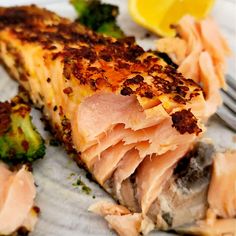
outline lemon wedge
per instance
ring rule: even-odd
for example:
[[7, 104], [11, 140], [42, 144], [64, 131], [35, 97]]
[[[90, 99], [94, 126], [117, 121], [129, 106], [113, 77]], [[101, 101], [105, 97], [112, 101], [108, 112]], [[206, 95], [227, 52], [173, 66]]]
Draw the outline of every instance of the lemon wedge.
[[162, 36], [166, 36], [170, 37], [175, 36], [176, 32], [171, 26], [177, 23], [184, 15], [188, 14], [193, 16], [197, 19], [201, 19], [208, 15], [209, 12], [212, 8], [214, 4], [214, 0], [129, 0], [129, 11], [131, 15], [135, 22], [152, 31]]

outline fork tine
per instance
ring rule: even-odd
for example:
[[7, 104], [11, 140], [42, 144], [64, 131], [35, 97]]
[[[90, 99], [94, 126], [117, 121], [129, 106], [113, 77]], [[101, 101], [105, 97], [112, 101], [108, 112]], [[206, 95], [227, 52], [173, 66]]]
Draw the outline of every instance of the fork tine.
[[224, 105], [228, 107], [232, 112], [236, 114], [236, 102], [231, 99], [226, 93], [222, 92], [221, 94], [222, 96]]
[[230, 86], [236, 90], [236, 81], [231, 75], [227, 74], [225, 77], [226, 81]]
[[234, 99], [236, 103], [236, 90], [234, 90], [228, 83], [227, 89], [226, 90], [222, 90], [222, 92], [223, 92], [229, 96], [233, 99]]
[[236, 118], [225, 106], [221, 106], [217, 111], [217, 115], [232, 129], [236, 132]]
[[236, 81], [232, 76], [228, 75], [227, 74], [225, 78], [228, 86], [226, 90], [222, 90], [221, 93], [223, 100], [223, 105], [217, 110], [217, 114], [232, 130], [236, 131]]

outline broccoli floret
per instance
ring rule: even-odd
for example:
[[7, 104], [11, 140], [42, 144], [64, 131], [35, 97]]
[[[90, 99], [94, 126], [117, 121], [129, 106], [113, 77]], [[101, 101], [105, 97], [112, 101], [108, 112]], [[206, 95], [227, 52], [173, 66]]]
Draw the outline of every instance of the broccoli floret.
[[91, 29], [99, 33], [102, 33], [106, 35], [111, 36], [118, 38], [121, 38], [125, 36], [123, 32], [117, 24], [116, 19], [119, 13], [119, 11], [118, 7], [110, 4], [101, 3], [99, 0], [71, 0], [72, 5], [74, 6], [77, 12], [79, 17], [78, 17], [77, 21]]
[[70, 2], [74, 7], [79, 17], [84, 14], [85, 14], [89, 6], [94, 0], [70, 0]]
[[30, 113], [31, 108], [27, 104], [19, 103], [15, 103], [20, 99], [17, 97], [10, 102], [0, 102], [0, 159], [6, 162], [11, 164], [24, 163], [31, 163], [36, 160], [43, 157], [45, 154], [45, 148], [44, 141], [41, 136], [37, 131], [35, 127], [32, 123], [32, 119]]
[[117, 38], [119, 38], [124, 37], [124, 33], [123, 32], [120, 28], [121, 27], [117, 26], [115, 22], [108, 22], [103, 24], [97, 29], [98, 34], [99, 33], [100, 33], [111, 36]]

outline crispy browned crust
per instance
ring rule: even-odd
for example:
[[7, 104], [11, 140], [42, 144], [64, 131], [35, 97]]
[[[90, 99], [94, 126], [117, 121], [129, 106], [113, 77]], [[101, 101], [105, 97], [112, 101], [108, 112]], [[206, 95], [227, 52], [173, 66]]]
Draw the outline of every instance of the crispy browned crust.
[[[76, 23], [74, 23], [47, 10], [32, 6], [15, 7], [11, 8], [0, 8], [0, 30], [8, 28], [13, 36], [25, 43], [37, 44], [41, 44], [44, 49], [50, 51], [52, 59], [61, 58], [64, 63], [64, 75], [67, 80], [75, 80], [80, 84], [87, 85], [93, 90], [108, 90], [119, 93], [125, 96], [132, 94], [151, 99], [159, 96], [163, 94], [170, 94], [174, 103], [185, 104], [194, 97], [199, 95], [200, 88], [191, 79], [186, 79], [172, 67], [167, 65], [156, 56], [150, 53], [145, 52], [141, 47], [136, 44], [134, 38], [130, 37], [118, 40], [110, 37], [106, 37], [97, 34]], [[72, 88], [65, 88], [65, 93], [73, 93]], [[149, 83], [143, 78], [148, 75], [151, 78]], [[189, 91], [190, 86], [196, 87], [196, 91]], [[58, 45], [63, 46], [62, 50], [57, 50]]]
[[183, 109], [183, 110], [176, 112], [171, 115], [173, 124], [172, 126], [176, 128], [181, 134], [188, 133], [193, 134], [191, 133], [196, 133], [197, 135], [202, 132], [202, 128], [201, 130], [198, 126], [196, 117], [192, 114], [190, 109], [186, 110], [187, 109]]

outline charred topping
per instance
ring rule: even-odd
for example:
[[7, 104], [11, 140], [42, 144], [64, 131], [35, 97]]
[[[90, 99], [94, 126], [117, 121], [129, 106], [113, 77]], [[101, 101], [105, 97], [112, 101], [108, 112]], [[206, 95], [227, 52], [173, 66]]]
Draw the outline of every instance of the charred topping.
[[29, 148], [29, 143], [25, 140], [24, 139], [21, 143], [22, 146], [25, 152], [26, 151], [27, 152]]
[[70, 87], [66, 87], [68, 88], [63, 89], [63, 92], [68, 95], [72, 93], [73, 91], [74, 90]]
[[154, 97], [154, 93], [153, 95], [152, 91], [145, 91], [144, 96], [144, 97], [149, 98], [150, 98], [150, 99]]
[[[60, 125], [56, 124], [54, 124], [44, 115], [41, 119], [45, 126], [45, 130], [50, 132], [53, 136], [54, 137], [49, 140], [49, 144], [52, 146], [58, 146], [61, 144], [63, 144], [68, 154], [76, 157], [80, 155], [74, 148], [72, 142], [72, 135], [71, 124], [69, 120], [64, 116], [62, 114], [61, 119], [61, 123]], [[59, 110], [60, 108], [62, 106], [59, 106]]]
[[24, 118], [24, 117], [30, 113], [28, 112], [32, 109], [28, 106], [21, 106], [17, 109], [13, 109], [15, 110], [12, 112], [17, 113], [20, 115], [20, 116]]
[[63, 140], [65, 146], [68, 153], [71, 154], [71, 153], [74, 154], [75, 152], [75, 150], [73, 146], [72, 137], [72, 133], [71, 124], [69, 120], [64, 116], [64, 117], [61, 122], [62, 128], [62, 135], [61, 139]]
[[38, 206], [34, 206], [33, 208], [34, 212], [38, 215], [40, 214], [40, 208]]
[[[71, 79], [72, 76], [78, 80], [80, 84], [88, 84], [92, 90], [96, 90], [105, 86], [110, 88], [114, 91], [122, 84], [121, 94], [125, 96], [133, 94], [137, 94], [143, 97], [152, 98], [163, 93], [174, 93], [173, 100], [178, 103], [184, 104], [194, 97], [199, 95], [199, 90], [201, 91], [192, 80], [185, 80], [181, 74], [177, 73], [173, 67], [169, 66], [162, 66], [157, 63], [159, 59], [153, 55], [144, 56], [144, 50], [136, 44], [134, 38], [127, 38], [119, 40], [101, 36], [94, 33], [77, 24], [72, 23], [62, 18], [60, 18], [53, 13], [33, 6], [29, 8], [25, 7], [11, 8], [11, 11], [3, 10], [0, 14], [3, 19], [0, 23], [0, 27], [7, 27], [11, 26], [12, 33], [22, 40], [33, 43], [40, 43], [44, 48], [51, 49], [56, 49], [55, 41], [65, 47], [60, 52], [51, 52], [52, 59], [63, 58], [64, 66], [64, 75], [66, 79]], [[178, 124], [176, 116], [172, 116], [176, 123], [173, 125], [183, 132], [194, 132], [194, 121], [186, 130]], [[143, 73], [147, 73], [151, 77], [154, 88], [144, 81]], [[198, 90], [189, 95], [188, 85], [196, 86]], [[69, 87], [62, 90], [66, 94], [70, 94], [74, 91]], [[59, 114], [63, 117], [63, 112], [61, 107], [59, 107]], [[18, 59], [18, 67], [22, 67], [21, 59]], [[93, 65], [96, 62], [101, 63], [101, 67]], [[135, 73], [133, 77], [130, 76], [132, 70]], [[20, 77], [27, 79], [27, 74]], [[135, 89], [130, 85], [136, 85]], [[13, 21], [12, 16], [16, 16]], [[47, 82], [51, 82], [48, 77]], [[110, 67], [111, 60], [113, 65]], [[74, 43], [79, 46], [73, 46]], [[19, 58], [16, 52], [15, 56]], [[57, 110], [56, 106], [53, 111]]]
[[30, 98], [28, 93], [20, 84], [18, 88], [18, 92], [17, 96], [13, 97], [11, 100], [11, 106], [14, 106], [21, 103], [21, 104], [25, 104], [29, 106], [31, 105], [31, 103]]
[[18, 129], [19, 134], [23, 134], [23, 131], [21, 127], [16, 128]]
[[137, 89], [136, 88], [136, 93], [140, 95], [141, 97], [145, 97], [150, 99], [154, 97], [154, 94], [151, 86], [146, 83], [140, 83]]
[[135, 37], [131, 36], [127, 36], [129, 37], [125, 37], [118, 39], [118, 41], [116, 42], [123, 44], [124, 43], [128, 45], [129, 46], [130, 46], [135, 43]]
[[90, 172], [86, 172], [86, 177], [89, 181], [94, 182], [95, 180], [93, 176]]
[[[160, 59], [152, 53], [147, 53], [139, 46], [135, 42], [134, 37], [129, 37], [118, 39], [103, 36], [95, 33], [89, 30], [77, 23], [73, 23], [66, 19], [62, 18], [51, 12], [34, 6], [28, 7], [15, 7], [8, 9], [1, 8], [0, 13], [0, 28], [8, 28], [14, 36], [24, 42], [35, 44], [41, 44], [43, 48], [48, 49], [44, 57], [53, 60], [61, 60], [64, 65], [63, 73], [65, 78], [69, 80], [74, 78], [79, 84], [88, 85], [94, 91], [101, 89], [105, 87], [115, 91], [122, 88], [121, 94], [124, 95], [136, 94], [143, 97], [152, 98], [159, 95], [173, 93], [173, 98], [175, 102], [182, 104], [199, 95], [198, 91], [192, 93], [187, 89], [190, 85], [199, 88], [192, 80], [187, 80], [171, 66], [163, 66], [158, 63]], [[21, 76], [22, 80], [26, 80], [28, 75], [24, 67], [24, 63], [15, 50], [15, 57], [18, 58], [17, 64], [22, 70]], [[151, 79], [152, 87], [145, 81], [144, 76], [148, 75]], [[57, 48], [55, 45], [61, 45]], [[129, 85], [135, 85], [135, 88]]]
[[9, 102], [0, 102], [0, 136], [1, 136], [10, 128], [11, 118], [10, 119], [11, 111], [11, 106]]
[[[54, 124], [44, 115], [41, 119], [45, 126], [45, 130], [50, 132], [53, 136], [54, 137], [50, 139], [49, 144], [52, 146], [58, 146], [61, 144], [63, 144], [67, 153], [73, 157], [77, 162], [79, 162], [81, 153], [76, 151], [73, 146], [72, 142], [71, 129], [71, 125], [68, 119], [64, 116], [61, 117], [61, 126], [57, 124]], [[81, 160], [80, 165], [81, 167], [85, 165], [84, 164]]]
[[79, 50], [78, 48], [78, 52], [77, 52], [80, 58], [84, 58], [88, 60], [92, 63], [94, 63], [96, 61], [97, 57], [96, 52], [94, 51], [95, 50], [88, 47], [82, 46]]
[[50, 46], [49, 44], [48, 46], [46, 45], [45, 44], [44, 49], [50, 50], [54, 50], [58, 48], [54, 45]]
[[198, 92], [194, 92], [190, 94], [190, 100], [195, 97], [200, 95], [200, 93]]
[[117, 67], [116, 70], [123, 69], [129, 69], [130, 67], [130, 63], [124, 62], [121, 60], [117, 60], [116, 67]]
[[28, 236], [29, 234], [29, 233], [28, 229], [24, 227], [20, 227], [17, 231], [17, 236]]
[[121, 91], [121, 93], [120, 91], [121, 95], [126, 96], [128, 96], [132, 94], [133, 93], [132, 89], [128, 87], [124, 87]]
[[101, 50], [99, 53], [99, 58], [100, 58], [105, 61], [108, 62], [112, 61], [112, 58], [110, 54], [105, 50]]
[[136, 45], [133, 45], [128, 48], [129, 50], [126, 51], [123, 56], [124, 56], [124, 60], [125, 59], [132, 62], [136, 62], [137, 58], [143, 54], [145, 52], [140, 46]]
[[57, 105], [55, 105], [53, 109], [53, 111], [57, 111], [58, 107], [57, 109]]
[[187, 93], [189, 90], [189, 88], [185, 86], [177, 86], [176, 89], [177, 93], [182, 96], [185, 97]]
[[194, 133], [197, 135], [203, 131], [198, 127], [198, 126], [196, 117], [191, 113], [191, 109], [185, 110], [186, 109], [179, 111], [172, 114], [172, 123], [173, 121], [172, 127], [175, 127], [177, 131], [181, 133], [182, 134], [188, 133], [190, 134]]
[[50, 133], [55, 134], [55, 132], [54, 132], [50, 123], [47, 117], [46, 116], [42, 116], [40, 119], [44, 124], [44, 130], [47, 131], [52, 132]]
[[151, 51], [150, 49], [150, 52], [154, 54], [155, 55], [156, 55], [161, 58], [169, 65], [170, 65], [176, 69], [178, 68], [178, 65], [174, 63], [168, 55], [168, 54], [162, 52], [156, 51]]
[[173, 100], [178, 103], [182, 104], [186, 104], [186, 103], [185, 99], [180, 96], [181, 95], [178, 95], [174, 96]]
[[63, 110], [62, 106], [59, 106], [59, 115], [62, 116], [63, 116], [64, 112], [63, 114]]
[[96, 80], [92, 79], [90, 81], [90, 85], [93, 90], [96, 90], [97, 86], [96, 88]]
[[144, 81], [144, 79], [141, 75], [137, 75], [133, 77], [134, 78], [128, 79], [126, 80], [124, 84], [126, 85], [139, 84]]

